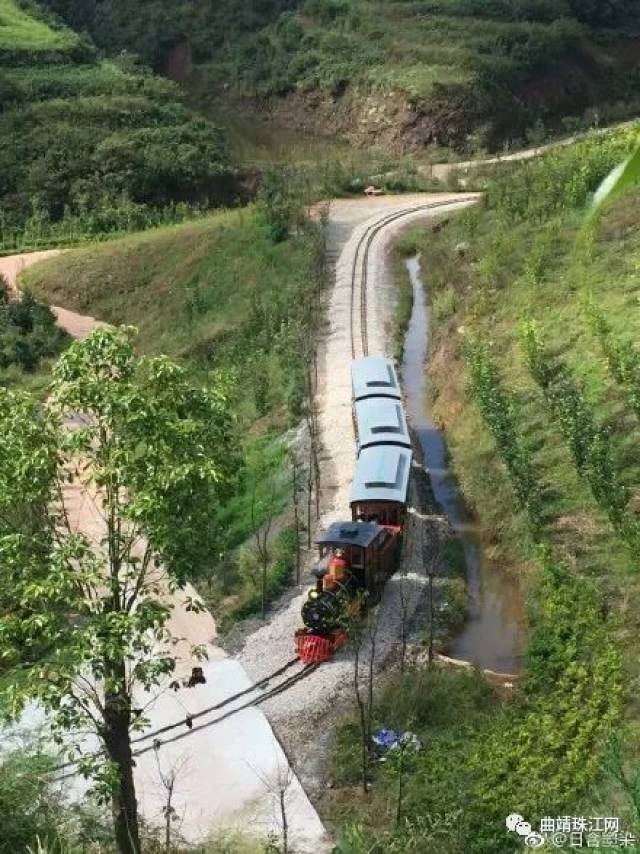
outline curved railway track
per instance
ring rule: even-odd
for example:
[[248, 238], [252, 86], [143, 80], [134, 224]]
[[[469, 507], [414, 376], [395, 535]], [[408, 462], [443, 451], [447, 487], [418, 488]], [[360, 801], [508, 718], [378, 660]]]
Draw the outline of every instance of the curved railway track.
[[414, 213], [456, 205], [466, 201], [471, 201], [473, 197], [466, 197], [459, 199], [424, 203], [389, 213], [367, 226], [356, 246], [351, 271], [350, 329], [352, 359], [369, 355], [367, 308], [367, 294], [369, 271], [369, 254], [374, 240], [380, 231], [388, 225], [404, 217]]
[[[300, 661], [297, 656], [264, 678], [257, 681], [245, 689], [195, 713], [186, 715], [168, 725], [139, 735], [131, 740], [133, 758], [138, 757], [153, 750], [158, 752], [163, 746], [186, 738], [196, 732], [211, 727], [248, 708], [255, 707], [284, 692], [319, 668], [320, 664], [308, 664], [290, 676], [285, 674]], [[416, 205], [392, 212], [369, 224], [357, 243], [351, 270], [351, 288], [350, 327], [352, 358], [357, 358], [359, 349], [361, 355], [368, 356], [367, 295], [369, 268], [369, 255], [374, 239], [381, 230], [389, 224], [414, 213], [456, 205], [470, 199], [466, 198], [433, 202]], [[61, 764], [52, 769], [52, 773], [57, 774], [56, 781], [60, 782], [76, 775], [79, 763], [85, 756]], [[240, 705], [225, 709], [242, 698], [249, 698]], [[281, 676], [285, 677], [273, 687], [269, 687], [270, 683]], [[222, 711], [218, 716], [208, 719], [209, 715]], [[194, 721], [205, 718], [202, 722], [194, 726]], [[101, 751], [97, 751], [89, 755], [98, 756]], [[260, 691], [254, 698], [250, 696]], [[163, 739], [169, 733], [174, 733]]]

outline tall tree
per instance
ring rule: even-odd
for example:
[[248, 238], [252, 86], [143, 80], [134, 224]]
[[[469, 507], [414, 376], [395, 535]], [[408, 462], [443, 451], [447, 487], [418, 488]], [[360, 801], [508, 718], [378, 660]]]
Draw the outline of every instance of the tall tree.
[[[35, 700], [47, 711], [56, 733], [93, 729], [103, 750], [81, 758], [80, 766], [96, 781], [98, 792], [111, 801], [117, 845], [121, 854], [137, 854], [140, 848], [131, 741], [131, 730], [145, 726], [144, 715], [136, 715], [134, 698], [167, 680], [175, 667], [175, 639], [168, 622], [176, 603], [197, 611], [202, 606], [185, 591], [186, 580], [209, 563], [218, 536], [210, 521], [232, 481], [238, 462], [233, 423], [223, 390], [192, 388], [183, 370], [166, 358], [136, 358], [133, 345], [134, 329], [98, 330], [84, 341], [74, 343], [57, 363], [49, 398], [43, 406], [26, 394], [0, 389], [0, 677], [0, 708], [9, 718], [18, 716], [28, 701]], [[76, 514], [80, 505], [90, 508], [90, 513]]]

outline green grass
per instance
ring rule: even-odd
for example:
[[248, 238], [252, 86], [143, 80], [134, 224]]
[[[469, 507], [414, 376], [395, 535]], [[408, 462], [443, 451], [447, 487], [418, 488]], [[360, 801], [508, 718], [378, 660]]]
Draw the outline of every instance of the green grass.
[[[636, 558], [612, 527], [577, 469], [566, 443], [526, 365], [519, 331], [523, 319], [534, 319], [542, 330], [550, 353], [573, 372], [596, 414], [597, 423], [609, 430], [617, 476], [632, 492], [628, 512], [636, 517], [640, 487], [640, 427], [623, 390], [611, 376], [599, 344], [589, 327], [582, 302], [590, 293], [619, 338], [636, 346], [640, 336], [640, 193], [632, 193], [607, 210], [591, 241], [584, 231], [584, 215], [590, 192], [633, 139], [632, 134], [609, 140], [591, 140], [489, 179], [487, 201], [478, 210], [461, 215], [437, 234], [415, 229], [404, 238], [407, 246], [422, 253], [433, 312], [433, 334], [430, 361], [434, 416], [445, 427], [453, 465], [467, 502], [477, 517], [488, 555], [501, 570], [521, 575], [536, 593], [531, 598], [532, 649], [539, 654], [546, 644], [538, 577], [539, 553], [531, 538], [524, 515], [515, 509], [513, 488], [493, 440], [469, 391], [469, 373], [464, 352], [466, 340], [481, 341], [488, 349], [514, 402], [513, 417], [532, 457], [537, 476], [543, 487], [545, 541], [553, 559], [565, 565], [567, 573], [555, 596], [573, 596], [568, 591], [592, 589], [592, 605], [580, 606], [572, 619], [576, 628], [589, 608], [600, 602], [600, 626], [606, 629], [606, 643], [619, 655], [628, 685], [638, 679], [638, 596], [640, 589]], [[601, 788], [596, 792], [592, 781], [601, 775], [604, 738], [594, 748], [590, 782], [586, 776], [581, 797], [589, 810], [602, 801], [630, 810], [610, 778], [600, 778]], [[640, 708], [632, 693], [626, 691], [624, 720], [611, 725], [625, 737], [625, 761], [633, 768], [640, 753]], [[592, 706], [582, 701], [576, 709], [576, 723], [584, 723]], [[564, 637], [557, 648], [560, 655], [570, 656], [573, 645]], [[561, 611], [547, 593], [552, 622], [560, 620]], [[550, 661], [546, 653], [537, 662], [535, 672], [544, 675]]]
[[[224, 532], [218, 556], [212, 556], [221, 583], [203, 586], [203, 591], [222, 617], [244, 616], [256, 597], [238, 574], [234, 551], [272, 511], [277, 519], [291, 499], [282, 433], [300, 418], [305, 389], [301, 348], [311, 311], [323, 282], [318, 233], [311, 227], [280, 243], [273, 243], [259, 215], [252, 208], [212, 215], [187, 225], [167, 227], [68, 252], [27, 270], [20, 285], [47, 301], [114, 324], [130, 324], [139, 327], [139, 349], [147, 354], [165, 353], [188, 367], [195, 381], [205, 382], [213, 372], [224, 375], [232, 400], [245, 453], [245, 464], [234, 496], [221, 511], [217, 521]], [[271, 597], [282, 587], [282, 577], [288, 578], [288, 567], [275, 566]]]
[[147, 75], [128, 72], [109, 61], [101, 61], [95, 64], [27, 66], [10, 68], [4, 72], [4, 78], [16, 87], [19, 99], [31, 102], [51, 99], [99, 96], [108, 93], [113, 96], [139, 94], [154, 92], [159, 96], [165, 93], [168, 98], [175, 95], [174, 87], [170, 82]]
[[[22, 278], [23, 285], [49, 301], [115, 324], [130, 323], [140, 328], [139, 344], [144, 352], [162, 352], [189, 363], [200, 373], [244, 360], [246, 373], [255, 377], [255, 386], [267, 395], [266, 412], [286, 408], [286, 382], [277, 361], [270, 363], [272, 342], [265, 341], [271, 330], [264, 330], [259, 338], [248, 336], [261, 310], [273, 313], [272, 324], [286, 317], [305, 287], [312, 264], [309, 247], [304, 239], [273, 244], [252, 209], [215, 214], [193, 223], [160, 229], [72, 251], [29, 269]], [[249, 365], [250, 355], [261, 347], [268, 347], [267, 362]], [[252, 418], [259, 414], [251, 395], [239, 404]]]
[[13, 53], [20, 51], [31, 54], [36, 54], [44, 52], [66, 52], [78, 45], [79, 39], [77, 35], [67, 28], [54, 29], [45, 22], [26, 11], [14, 0], [0, 0], [0, 52], [7, 50]]

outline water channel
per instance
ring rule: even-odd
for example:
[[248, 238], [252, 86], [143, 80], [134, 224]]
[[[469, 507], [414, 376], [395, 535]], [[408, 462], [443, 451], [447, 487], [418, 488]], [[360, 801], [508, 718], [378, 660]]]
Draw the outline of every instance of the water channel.
[[413, 288], [413, 311], [406, 336], [402, 373], [408, 418], [419, 440], [436, 499], [462, 542], [466, 564], [469, 602], [467, 620], [462, 630], [450, 645], [448, 652], [453, 657], [473, 662], [481, 667], [504, 673], [517, 673], [522, 667], [522, 653], [525, 634], [525, 618], [522, 592], [517, 582], [489, 560], [484, 553], [474, 520], [465, 507], [453, 475], [448, 466], [445, 436], [431, 418], [429, 386], [426, 368], [430, 339], [430, 316], [419, 257], [413, 257], [406, 262]]

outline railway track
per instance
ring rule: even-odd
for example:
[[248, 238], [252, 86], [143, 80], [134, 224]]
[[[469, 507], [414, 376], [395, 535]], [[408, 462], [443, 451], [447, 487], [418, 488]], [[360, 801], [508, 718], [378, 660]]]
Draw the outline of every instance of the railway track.
[[[318, 669], [319, 664], [308, 664], [293, 673], [288, 673], [300, 660], [296, 657], [245, 689], [195, 713], [189, 713], [173, 722], [162, 727], [139, 735], [131, 740], [133, 759], [152, 751], [158, 751], [164, 746], [186, 738], [198, 731], [211, 727], [246, 709], [258, 706], [286, 691]], [[357, 243], [351, 273], [351, 289], [350, 328], [352, 357], [368, 356], [367, 297], [370, 249], [376, 236], [386, 226], [402, 218], [418, 212], [447, 207], [469, 200], [466, 196], [462, 199], [433, 202], [416, 205], [392, 212], [369, 224]], [[81, 758], [86, 758], [86, 754], [78, 760], [70, 760], [52, 769], [57, 783], [75, 776]], [[98, 756], [101, 752], [96, 751], [92, 756]], [[273, 680], [281, 680], [272, 686]]]
[[[131, 740], [133, 759], [152, 751], [159, 751], [163, 746], [177, 742], [199, 731], [216, 725], [238, 713], [249, 708], [258, 706], [292, 687], [318, 669], [319, 664], [306, 665], [291, 675], [285, 675], [293, 666], [299, 663], [297, 656], [272, 673], [254, 683], [242, 691], [230, 696], [215, 704], [183, 717], [168, 725], [139, 735]], [[54, 781], [58, 783], [76, 776], [79, 759], [63, 763], [52, 769], [51, 773], [58, 775]], [[268, 687], [272, 681], [284, 675], [284, 679], [272, 687]], [[245, 697], [249, 698], [240, 705], [226, 708]], [[219, 711], [223, 713], [209, 720], [209, 716]], [[90, 755], [96, 757], [101, 754], [97, 751]], [[194, 722], [202, 719], [201, 723], [194, 726]], [[255, 698], [250, 695], [261, 691]], [[163, 738], [168, 732], [173, 734]], [[88, 758], [85, 753], [81, 759]]]
[[369, 356], [367, 306], [367, 294], [369, 270], [369, 257], [372, 244], [378, 233], [389, 224], [414, 213], [456, 205], [466, 201], [471, 201], [473, 197], [464, 197], [460, 199], [433, 202], [416, 205], [387, 214], [369, 225], [362, 234], [357, 244], [352, 265], [351, 274], [350, 330], [352, 359]]

